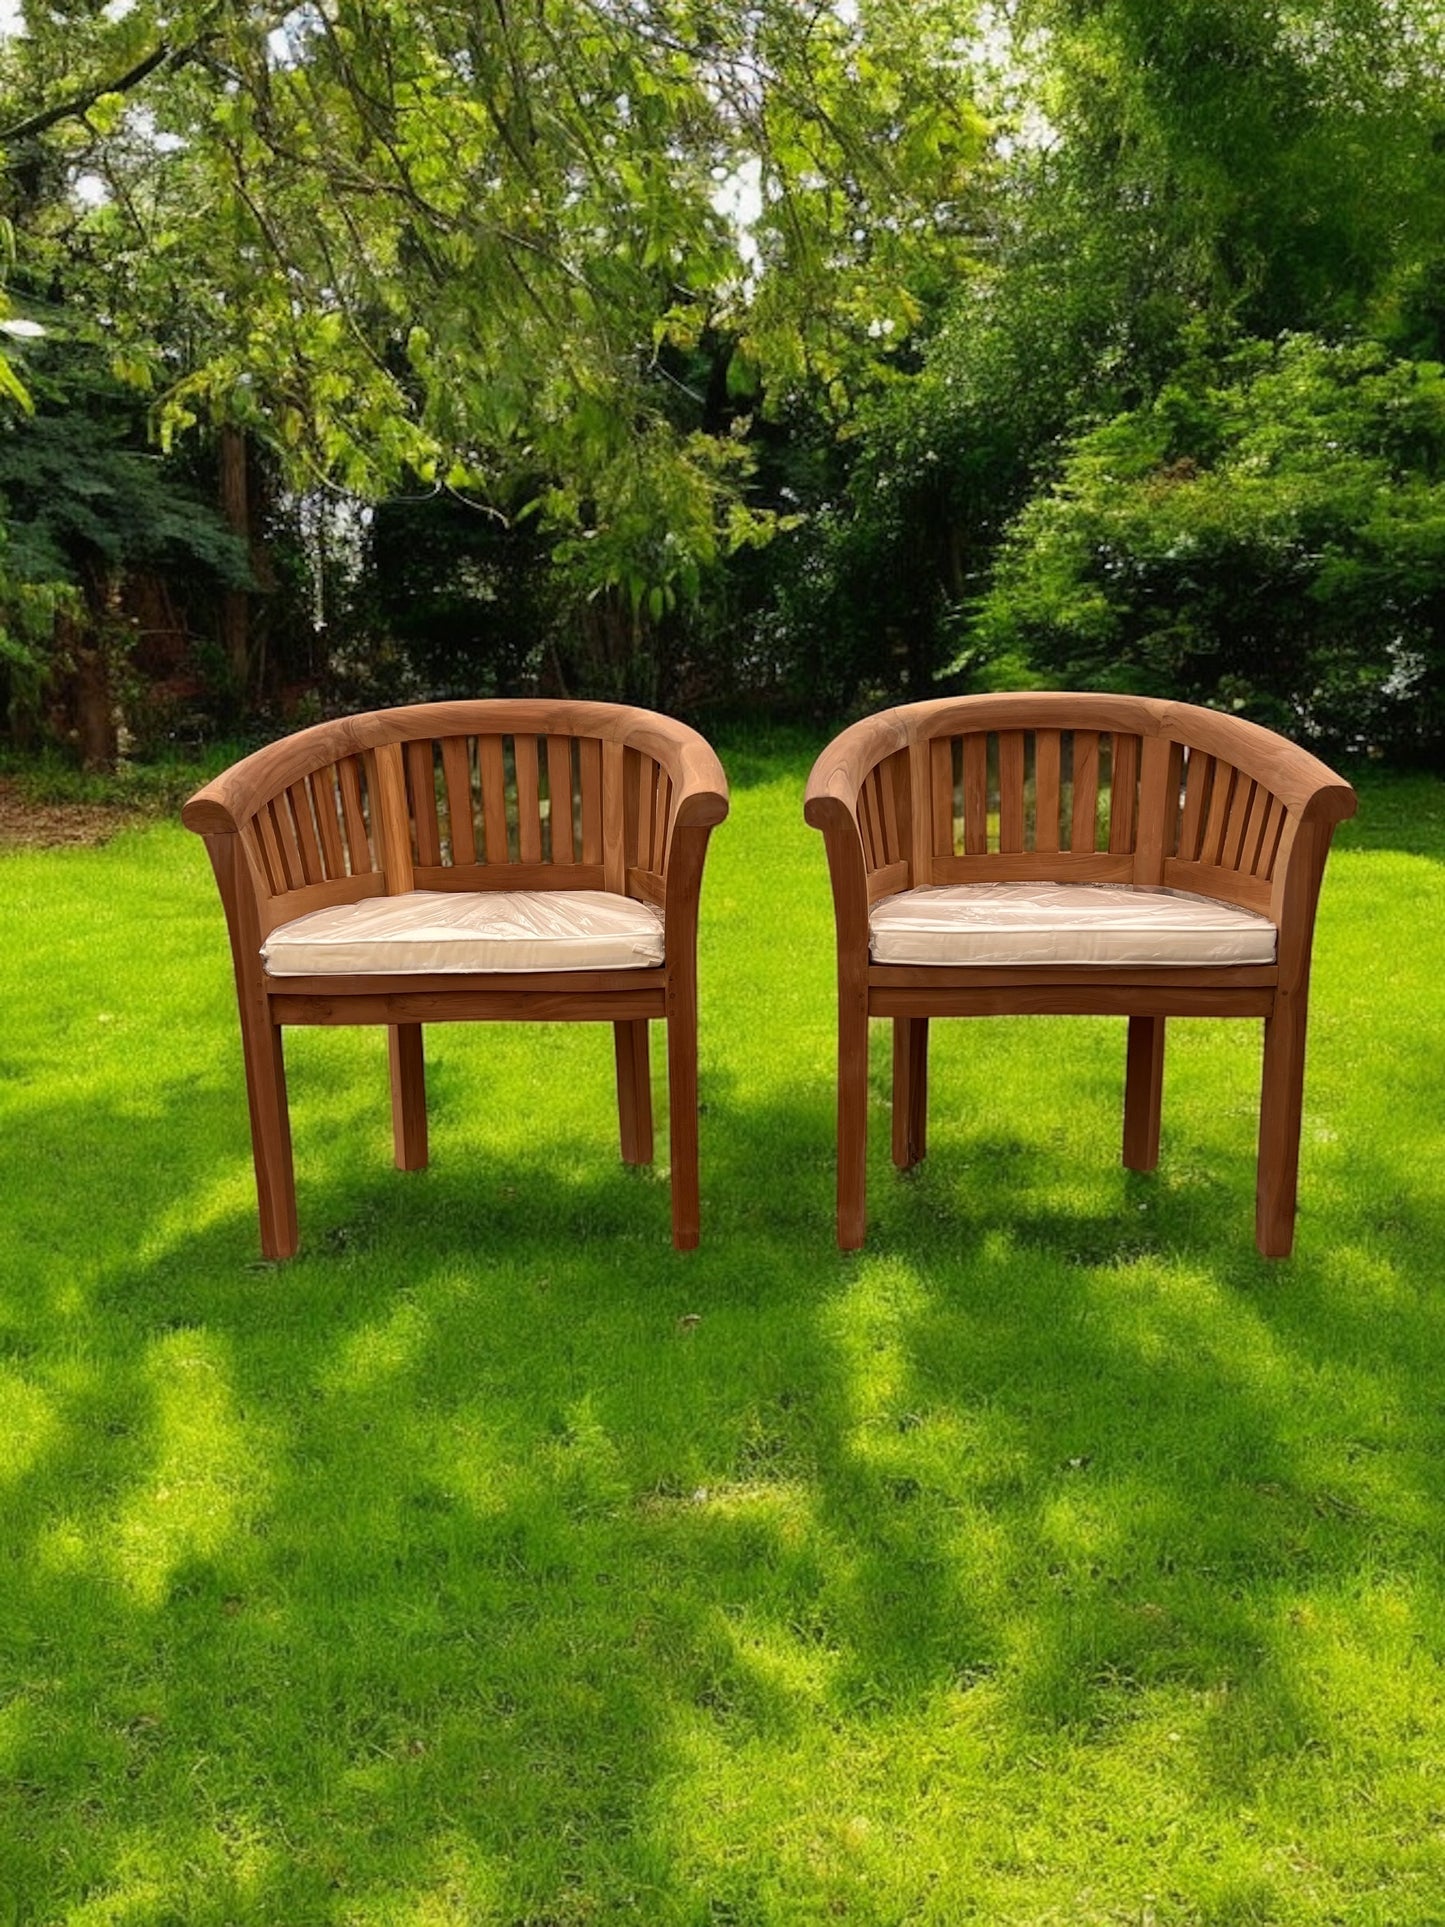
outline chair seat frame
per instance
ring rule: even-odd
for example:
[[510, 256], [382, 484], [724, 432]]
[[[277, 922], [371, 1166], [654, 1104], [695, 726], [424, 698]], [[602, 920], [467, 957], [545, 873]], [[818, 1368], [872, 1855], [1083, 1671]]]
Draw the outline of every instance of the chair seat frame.
[[[697, 1117], [697, 920], [707, 839], [728, 812], [727, 786], [718, 758], [699, 734], [673, 719], [630, 706], [566, 701], [497, 699], [407, 706], [316, 725], [245, 758], [189, 799], [182, 820], [205, 841], [225, 910], [239, 1007], [263, 1255], [273, 1260], [295, 1255], [299, 1234], [282, 1037], [288, 1026], [382, 1025], [388, 1030], [394, 1154], [398, 1169], [415, 1170], [428, 1163], [423, 1026], [439, 1022], [611, 1022], [622, 1154], [626, 1163], [650, 1164], [654, 1154], [648, 1026], [666, 1024], [673, 1243], [694, 1249], [700, 1236]], [[664, 962], [651, 967], [578, 971], [269, 975], [260, 953], [270, 931], [312, 909], [418, 888], [543, 889], [596, 887], [653, 903], [664, 916]], [[573, 744], [589, 747], [580, 861], [541, 860], [537, 772], [567, 783], [565, 841], [573, 858]], [[506, 778], [502, 739], [528, 745], [531, 820], [524, 825], [520, 749], [515, 779]], [[479, 846], [469, 784], [488, 785], [485, 857], [478, 864], [458, 861]], [[443, 862], [433, 769], [446, 771], [451, 844]], [[472, 743], [488, 745], [488, 765], [479, 777], [470, 762]]]
[[[935, 1017], [1042, 1014], [1127, 1017], [1123, 1162], [1145, 1172], [1158, 1163], [1166, 1020], [1175, 1017], [1263, 1018], [1264, 1040], [1256, 1199], [1256, 1242], [1264, 1256], [1286, 1257], [1293, 1247], [1312, 934], [1332, 829], [1356, 810], [1353, 789], [1306, 751], [1258, 725], [1199, 707], [1128, 696], [1032, 692], [927, 701], [883, 712], [844, 731], [816, 760], [805, 795], [805, 818], [824, 836], [834, 900], [838, 979], [838, 1245], [860, 1248], [866, 1229], [867, 1038], [870, 1016], [893, 1021], [892, 1161], [905, 1170], [926, 1156], [929, 1021]], [[1020, 880], [1108, 882], [1191, 890], [1268, 915], [1277, 931], [1274, 965], [1199, 966], [877, 965], [869, 955], [871, 904], [887, 894], [935, 883]], [[1107, 852], [1096, 850], [1093, 792], [1081, 817], [1087, 840], [1081, 849], [1059, 849], [1060, 734], [1088, 742], [1092, 760], [1104, 735], [1115, 745]], [[1025, 837], [1025, 738], [1032, 736], [1053, 809], [1038, 805], [1033, 849]], [[953, 744], [960, 740], [965, 849], [955, 849]], [[996, 739], [994, 790], [986, 758], [988, 739]]]

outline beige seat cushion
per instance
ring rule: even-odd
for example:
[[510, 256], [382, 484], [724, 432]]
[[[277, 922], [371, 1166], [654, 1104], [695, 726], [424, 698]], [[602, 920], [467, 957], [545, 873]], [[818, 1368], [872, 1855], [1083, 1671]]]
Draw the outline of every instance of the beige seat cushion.
[[319, 910], [276, 928], [261, 951], [271, 976], [620, 969], [659, 965], [664, 957], [663, 918], [653, 906], [604, 891], [413, 892]]
[[1274, 963], [1277, 929], [1265, 916], [1205, 897], [1162, 889], [1035, 882], [1004, 882], [993, 884], [925, 886], [881, 899], [872, 909], [870, 952], [875, 963], [923, 965], [1072, 965], [1195, 966]]

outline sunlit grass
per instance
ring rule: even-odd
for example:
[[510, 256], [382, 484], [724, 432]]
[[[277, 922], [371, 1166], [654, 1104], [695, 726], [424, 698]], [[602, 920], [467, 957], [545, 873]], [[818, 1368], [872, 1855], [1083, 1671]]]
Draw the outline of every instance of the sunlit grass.
[[289, 1046], [304, 1253], [280, 1269], [257, 1263], [244, 1102], [222, 922], [199, 842], [163, 823], [90, 850], [0, 858], [0, 1087], [5, 1134], [0, 1285], [0, 1922], [348, 1923], [783, 1927], [784, 1923], [1428, 1923], [1445, 1919], [1445, 1300], [1444, 789], [1430, 781], [1373, 782], [1333, 857], [1320, 920], [1298, 1255], [1271, 1267], [1251, 1245], [1258, 1026], [1178, 1023], [1171, 1032], [1162, 1167], [1148, 1179], [1119, 1166], [1122, 1023], [1045, 1019], [936, 1026], [929, 1160], [905, 1180], [887, 1162], [887, 1034], [876, 1035], [869, 1248], [850, 1258], [833, 1249], [830, 916], [821, 846], [799, 817], [807, 756], [731, 745], [734, 817], [715, 835], [703, 908], [703, 1249], [670, 1251], [666, 1178], [617, 1161], [610, 1039], [602, 1028], [455, 1027], [428, 1032], [433, 1165], [394, 1172], [380, 1035], [306, 1033]]

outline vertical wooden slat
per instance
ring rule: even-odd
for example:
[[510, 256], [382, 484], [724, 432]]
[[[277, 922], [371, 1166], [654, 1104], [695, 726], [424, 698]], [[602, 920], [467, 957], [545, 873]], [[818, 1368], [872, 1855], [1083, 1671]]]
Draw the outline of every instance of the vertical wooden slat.
[[988, 849], [988, 812], [987, 737], [981, 733], [972, 733], [963, 737], [962, 762], [962, 778], [964, 809], [964, 843], [965, 855], [986, 854]]
[[643, 759], [640, 752], [628, 746], [623, 752], [622, 771], [624, 846], [624, 866], [639, 865], [642, 861], [639, 849], [641, 801], [643, 785]]
[[603, 863], [602, 745], [598, 738], [581, 738], [578, 746], [582, 828], [582, 862], [589, 864]]
[[304, 868], [296, 841], [296, 832], [284, 792], [281, 797], [271, 800], [265, 807], [265, 814], [269, 817], [287, 890], [302, 887], [306, 880]]
[[876, 768], [877, 791], [881, 806], [881, 819], [885, 849], [885, 861], [890, 863], [906, 859], [909, 853], [902, 841], [896, 791], [897, 770], [895, 757], [890, 757]]
[[476, 859], [470, 761], [467, 738], [452, 737], [441, 740], [443, 775], [447, 804], [448, 828], [451, 860], [454, 865], [472, 865]]
[[495, 734], [478, 737], [478, 759], [482, 797], [485, 861], [489, 864], [506, 864], [509, 860], [507, 828], [506, 779], [503, 738]]
[[573, 785], [572, 778], [571, 739], [550, 735], [547, 739], [547, 768], [551, 862], [571, 864], [574, 859]]
[[932, 806], [932, 854], [939, 857], [950, 857], [955, 854], [954, 833], [954, 798], [953, 739], [935, 737], [929, 745]]
[[626, 851], [625, 846], [624, 777], [624, 747], [619, 741], [609, 740], [601, 745], [601, 781], [600, 788], [601, 856], [604, 868], [604, 887], [613, 893], [625, 894]]
[[542, 842], [540, 808], [538, 743], [535, 735], [525, 734], [514, 736], [514, 759], [517, 799], [518, 847], [519, 860], [524, 863], [541, 862]]
[[1177, 855], [1182, 811], [1184, 745], [1171, 741], [1166, 786], [1166, 800], [1164, 854], [1168, 859]]
[[347, 757], [338, 764], [337, 768], [346, 832], [348, 866], [351, 876], [373, 873], [373, 867], [365, 814], [362, 801], [359, 764], [355, 757]]
[[655, 869], [653, 846], [657, 794], [661, 776], [660, 766], [652, 759], [644, 757], [639, 788], [637, 859], [639, 866], [648, 872]]
[[[1174, 746], [1165, 736], [1144, 737], [1140, 754], [1138, 789], [1138, 832], [1133, 851], [1133, 884], [1142, 888], [1161, 885], [1166, 848], [1178, 810], [1178, 782], [1174, 759]], [[1169, 787], [1172, 775], [1175, 785], [1171, 796]], [[1138, 745], [1141, 739], [1129, 738]], [[1111, 849], [1113, 823], [1111, 817]]]
[[429, 739], [408, 741], [405, 746], [405, 762], [410, 809], [414, 825], [416, 861], [424, 865], [440, 864], [440, 835], [436, 802], [433, 742]]
[[1253, 874], [1257, 864], [1261, 843], [1273, 798], [1262, 785], [1256, 785], [1245, 826], [1238, 867], [1247, 874]]
[[315, 818], [320, 837], [325, 872], [328, 879], [334, 880], [346, 877], [345, 851], [339, 824], [335, 766], [328, 765], [313, 773], [309, 780]]
[[1272, 879], [1277, 854], [1284, 828], [1286, 813], [1285, 806], [1277, 797], [1271, 796], [1268, 812], [1254, 873], [1267, 881]]
[[285, 870], [276, 841], [274, 827], [264, 806], [247, 826], [254, 840], [254, 850], [258, 855], [261, 868], [272, 894], [279, 894], [287, 888]]
[[289, 788], [286, 794], [295, 831], [305, 879], [309, 884], [325, 881], [325, 871], [317, 832], [313, 817], [309, 791], [304, 779]]
[[1258, 786], [1241, 772], [1232, 797], [1219, 860], [1223, 867], [1233, 869], [1240, 867], [1245, 831]]
[[1214, 766], [1213, 759], [1198, 749], [1190, 748], [1185, 776], [1185, 799], [1178, 846], [1178, 857], [1185, 862], [1198, 860]]
[[665, 770], [658, 766], [650, 867], [655, 872], [662, 872], [665, 866], [665, 857], [670, 818], [672, 783]]
[[999, 853], [1012, 854], [1022, 852], [1024, 845], [1025, 739], [1022, 731], [1005, 731], [998, 734], [999, 803]]
[[374, 771], [373, 810], [388, 895], [407, 894], [413, 887], [414, 879], [405, 777], [400, 745], [383, 743], [374, 751], [372, 766]]
[[1096, 847], [1097, 830], [1099, 755], [1098, 732], [1077, 730], [1072, 733], [1072, 796], [1070, 850], [1076, 853], [1093, 853]]
[[874, 811], [873, 780], [871, 770], [859, 789], [858, 817], [864, 845], [865, 865], [870, 872], [880, 866], [879, 840]]
[[932, 884], [933, 834], [931, 788], [932, 779], [931, 744], [913, 739], [903, 757], [904, 780], [899, 793], [907, 795], [907, 854], [910, 866], [910, 881], [914, 887]]
[[1113, 854], [1130, 854], [1135, 848], [1135, 829], [1138, 799], [1137, 792], [1140, 762], [1140, 738], [1115, 732], [1111, 745], [1110, 814], [1109, 852]]
[[1212, 866], [1219, 863], [1234, 788], [1239, 780], [1238, 774], [1233, 767], [1216, 761], [1205, 823], [1200, 842], [1199, 861]]
[[1035, 733], [1035, 822], [1034, 847], [1036, 851], [1052, 853], [1060, 850], [1061, 743], [1059, 732], [1048, 730]]

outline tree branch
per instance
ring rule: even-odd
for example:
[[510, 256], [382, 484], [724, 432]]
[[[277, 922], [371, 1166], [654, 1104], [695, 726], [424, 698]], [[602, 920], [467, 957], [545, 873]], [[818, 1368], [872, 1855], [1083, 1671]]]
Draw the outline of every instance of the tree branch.
[[129, 92], [176, 54], [176, 49], [163, 42], [125, 73], [114, 80], [106, 81], [32, 116], [0, 132], [0, 146], [8, 146], [14, 142], [41, 134], [65, 119], [83, 117], [103, 95]]

